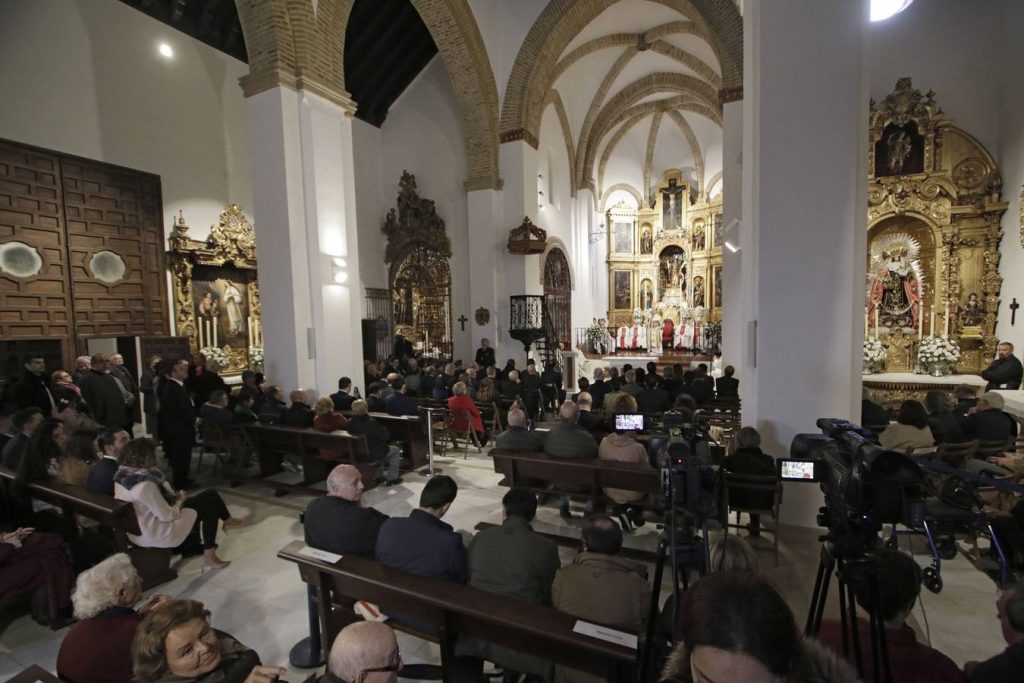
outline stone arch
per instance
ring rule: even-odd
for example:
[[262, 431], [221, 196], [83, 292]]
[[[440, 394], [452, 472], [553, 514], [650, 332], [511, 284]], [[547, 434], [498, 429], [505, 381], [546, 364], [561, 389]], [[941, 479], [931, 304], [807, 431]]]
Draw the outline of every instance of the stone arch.
[[564, 256], [569, 266], [570, 289], [575, 290], [576, 279], [574, 270], [574, 266], [570, 257], [570, 252], [563, 240], [549, 234], [547, 238], [547, 244], [544, 251], [541, 255], [539, 274], [539, 284], [544, 285], [544, 273], [547, 260], [553, 250], [560, 250]]
[[718, 171], [711, 177], [706, 186], [707, 187], [702, 188], [703, 190], [710, 199], [713, 196], [711, 192], [717, 183], [722, 180], [723, 176], [722, 172]]
[[[583, 3], [573, 0], [551, 0], [537, 19], [520, 48], [506, 86], [500, 126], [501, 141], [525, 139], [535, 146], [539, 127], [539, 98], [550, 88], [555, 67], [565, 48], [584, 26], [618, 0], [593, 0]], [[711, 38], [710, 44], [721, 66], [723, 90], [742, 89], [743, 59], [743, 21], [734, 0], [654, 0], [678, 11], [705, 29]]]
[[624, 191], [629, 193], [637, 200], [638, 208], [644, 208], [645, 204], [643, 196], [639, 190], [633, 186], [627, 183], [616, 183], [605, 190], [600, 199], [599, 205], [594, 208], [598, 211], [607, 211], [606, 204], [612, 193], [616, 191]]

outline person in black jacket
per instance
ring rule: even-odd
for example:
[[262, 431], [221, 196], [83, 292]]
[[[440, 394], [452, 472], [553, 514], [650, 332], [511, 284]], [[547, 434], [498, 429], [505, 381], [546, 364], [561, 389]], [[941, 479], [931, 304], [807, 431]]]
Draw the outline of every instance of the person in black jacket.
[[285, 412], [282, 425], [297, 428], [312, 428], [315, 416], [312, 409], [308, 404], [308, 396], [306, 392], [301, 390], [293, 390], [290, 394], [291, 404]]
[[35, 354], [28, 354], [23, 358], [24, 372], [13, 388], [13, 394], [18, 409], [36, 407], [47, 416], [51, 415], [56, 404], [50, 387], [50, 383], [45, 371], [45, 361], [43, 357]]
[[379, 478], [387, 487], [403, 482], [399, 475], [401, 451], [397, 446], [389, 444], [390, 434], [388, 429], [369, 416], [367, 403], [363, 400], [357, 400], [351, 405], [352, 416], [348, 419], [347, 430], [352, 435], [365, 435], [368, 451], [368, 462], [381, 462], [385, 473]]
[[659, 377], [654, 374], [647, 374], [645, 378], [646, 387], [635, 396], [637, 403], [639, 412], [645, 415], [653, 415], [662, 413], [669, 408], [670, 402], [670, 393], [665, 389], [659, 387]]
[[970, 439], [976, 439], [980, 441], [993, 441], [1008, 440], [1012, 437], [1016, 437], [1018, 430], [1017, 422], [1009, 415], [1003, 411], [1005, 401], [1003, 396], [995, 392], [984, 392], [978, 399], [977, 405], [964, 421], [963, 428], [964, 435]]
[[[765, 476], [776, 476], [775, 460], [770, 456], [763, 453], [760, 448], [761, 440], [759, 432], [754, 427], [742, 427], [737, 434], [737, 449], [733, 454], [725, 458], [723, 465], [724, 469], [735, 474]], [[745, 507], [754, 507], [768, 509], [774, 506], [775, 494], [770, 492], [729, 491], [729, 503]], [[756, 537], [760, 532], [760, 515], [750, 514], [749, 534]]]
[[279, 386], [269, 386], [266, 390], [262, 404], [257, 411], [259, 422], [262, 424], [278, 424], [282, 423], [287, 407], [283, 399], [283, 392]]
[[478, 366], [485, 368], [496, 365], [495, 353], [494, 349], [489, 346], [489, 340], [485, 338], [481, 338], [481, 347], [476, 351], [475, 360]]
[[514, 407], [508, 411], [507, 422], [509, 427], [497, 437], [495, 448], [525, 452], [542, 452], [543, 444], [534, 432], [530, 431], [526, 425], [527, 421], [525, 412], [518, 408]]
[[994, 389], [1015, 390], [1020, 388], [1024, 371], [1021, 361], [1013, 355], [1014, 348], [1011, 343], [1004, 341], [997, 345], [997, 357], [981, 374], [982, 378], [988, 381], [985, 391], [990, 391]]
[[109, 357], [105, 354], [95, 354], [91, 360], [91, 368], [82, 379], [80, 385], [83, 399], [89, 407], [92, 418], [105, 427], [128, 427], [125, 401], [125, 397], [113, 376], [109, 374]]
[[338, 381], [338, 392], [330, 395], [335, 408], [338, 412], [350, 410], [352, 403], [359, 398], [351, 393], [352, 387], [352, 380], [348, 377], [341, 377]]
[[590, 384], [589, 391], [592, 397], [594, 407], [600, 408], [603, 407], [604, 398], [611, 390], [611, 384], [605, 378], [605, 370], [599, 367], [594, 369], [594, 381]]
[[978, 388], [968, 384], [960, 384], [954, 390], [954, 395], [956, 402], [951, 411], [954, 416], [962, 421], [970, 411], [973, 408], [977, 405], [977, 398]]
[[343, 555], [350, 554], [360, 557], [374, 558], [380, 528], [390, 517], [373, 508], [360, 506], [360, 499], [364, 488], [359, 470], [351, 465], [343, 464], [335, 467], [327, 477], [327, 495], [314, 498], [307, 506], [304, 517], [305, 542], [312, 547]]
[[190, 488], [192, 483], [188, 480], [192, 451], [195, 440], [195, 414], [184, 383], [188, 377], [189, 367], [187, 360], [180, 360], [168, 365], [164, 365], [161, 371], [162, 380], [160, 384], [158, 422], [158, 431], [164, 450], [172, 469], [172, 486], [177, 490], [184, 490]]
[[110, 496], [114, 496], [114, 477], [118, 468], [118, 456], [123, 446], [129, 442], [130, 438], [128, 432], [122, 429], [111, 428], [101, 432], [97, 440], [101, 457], [89, 472], [86, 483], [86, 488], [91, 492]]
[[929, 426], [936, 444], [947, 443], [962, 443], [965, 439], [962, 429], [961, 420], [952, 414], [949, 398], [945, 392], [937, 390], [928, 391], [925, 397], [925, 404], [928, 414]]
[[862, 390], [862, 403], [861, 426], [868, 428], [876, 428], [880, 431], [888, 426], [891, 420], [889, 415], [885, 408], [871, 400], [866, 390]]
[[735, 370], [734, 366], [729, 365], [724, 368], [724, 376], [716, 379], [716, 393], [719, 398], [726, 397], [737, 397], [739, 380], [734, 378]]

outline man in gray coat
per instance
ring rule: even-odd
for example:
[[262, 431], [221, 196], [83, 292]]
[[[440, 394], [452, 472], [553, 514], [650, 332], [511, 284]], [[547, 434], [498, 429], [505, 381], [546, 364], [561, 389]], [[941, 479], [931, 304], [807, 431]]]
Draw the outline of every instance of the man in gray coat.
[[[544, 443], [544, 453], [552, 457], [568, 459], [596, 459], [598, 451], [598, 445], [592, 435], [577, 424], [579, 417], [579, 408], [574, 402], [566, 400], [559, 409], [560, 423], [549, 433]], [[560, 502], [560, 516], [567, 519], [572, 517], [569, 506], [571, 501], [568, 495], [562, 494]], [[585, 485], [571, 485], [558, 484], [555, 488], [570, 493], [584, 492], [590, 489]]]
[[543, 445], [535, 433], [526, 428], [526, 412], [514, 406], [508, 413], [508, 429], [500, 434], [496, 440], [495, 447], [501, 449], [524, 452], [539, 452], [543, 451]]
[[[536, 604], [551, 605], [551, 585], [560, 566], [557, 544], [534, 531], [530, 523], [536, 514], [537, 502], [533, 493], [526, 489], [512, 488], [502, 498], [503, 522], [501, 526], [481, 531], [474, 536], [468, 551], [469, 585], [479, 589]], [[477, 656], [501, 665], [508, 671], [537, 675], [551, 681], [552, 663], [541, 658], [483, 641], [474, 639], [460, 643], [459, 654]]]

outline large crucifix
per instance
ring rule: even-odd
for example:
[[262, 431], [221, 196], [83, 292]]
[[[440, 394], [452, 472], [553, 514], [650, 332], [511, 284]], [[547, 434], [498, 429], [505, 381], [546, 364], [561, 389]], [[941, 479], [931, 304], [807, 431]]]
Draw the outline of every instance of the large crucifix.
[[464, 315], [460, 315], [460, 317], [456, 320], [460, 323], [460, 327], [461, 331], [465, 331], [465, 324], [468, 320], [468, 318]]
[[1012, 302], [1009, 306], [1011, 313], [1011, 326], [1015, 325], [1015, 318], [1017, 310], [1021, 305], [1016, 301], [1016, 298], [1013, 298]]

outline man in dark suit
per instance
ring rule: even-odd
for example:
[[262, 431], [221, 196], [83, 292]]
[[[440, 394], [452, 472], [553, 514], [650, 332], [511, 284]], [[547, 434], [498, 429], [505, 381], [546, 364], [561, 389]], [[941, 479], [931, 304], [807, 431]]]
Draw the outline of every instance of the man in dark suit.
[[282, 423], [287, 407], [283, 399], [284, 397], [283, 392], [279, 386], [268, 386], [262, 404], [258, 411], [258, 418], [260, 423], [265, 424], [278, 424]]
[[117, 459], [122, 447], [129, 442], [130, 436], [126, 430], [113, 428], [104, 430], [98, 437], [98, 441], [101, 457], [89, 472], [86, 484], [87, 490], [99, 494], [114, 496], [114, 477], [118, 468]]
[[738, 388], [739, 380], [734, 378], [735, 370], [734, 366], [729, 365], [724, 368], [724, 376], [716, 379], [716, 393], [719, 398], [732, 397], [738, 397]]
[[639, 412], [645, 415], [652, 415], [657, 413], [661, 413], [668, 409], [670, 404], [670, 395], [668, 391], [659, 387], [659, 379], [657, 375], [652, 374], [648, 374], [645, 379], [646, 387], [635, 396]]
[[1020, 360], [1013, 355], [1014, 348], [1012, 344], [1004, 341], [997, 346], [997, 357], [981, 374], [982, 378], [988, 381], [985, 391], [991, 391], [995, 389], [1016, 390], [1020, 388], [1024, 369]]
[[188, 479], [191, 457], [191, 452], [195, 439], [195, 414], [184, 383], [189, 375], [189, 363], [180, 359], [164, 370], [164, 379], [161, 383], [159, 395], [158, 432], [172, 469], [172, 486], [178, 490], [184, 490], [190, 487], [191, 483]]
[[541, 406], [541, 397], [542, 381], [535, 364], [529, 364], [522, 378], [521, 385], [528, 416], [535, 418], [539, 415]]
[[125, 402], [125, 397], [117, 382], [109, 372], [109, 357], [105, 354], [95, 354], [91, 360], [91, 368], [80, 382], [82, 398], [89, 407], [92, 418], [105, 427], [113, 427], [122, 428], [128, 426]]
[[369, 412], [381, 413], [386, 412], [386, 405], [384, 401], [385, 390], [387, 386], [385, 382], [380, 381], [370, 384], [367, 388], [367, 396], [366, 400]]
[[380, 530], [389, 517], [373, 508], [360, 506], [361, 493], [364, 489], [359, 470], [352, 465], [344, 464], [335, 467], [327, 477], [327, 495], [315, 497], [307, 506], [304, 516], [305, 542], [311, 547], [342, 555], [351, 554], [358, 557], [373, 558]]
[[202, 405], [208, 401], [209, 395], [212, 391], [220, 389], [230, 394], [230, 392], [225, 382], [214, 368], [215, 364], [209, 366], [205, 354], [195, 353], [192, 357], [193, 365], [186, 379], [187, 388], [194, 398], [196, 405]]
[[417, 575], [438, 578], [464, 584], [467, 579], [467, 553], [461, 536], [442, 519], [456, 498], [458, 488], [456, 482], [449, 476], [439, 475], [429, 479], [421, 494], [418, 509], [413, 510], [407, 518], [390, 518], [381, 526], [376, 547], [377, 558], [383, 564]]
[[12, 389], [18, 410], [35, 406], [47, 416], [51, 415], [56, 404], [50, 388], [50, 382], [45, 371], [45, 359], [41, 356], [34, 354], [25, 355], [23, 360], [24, 372]]
[[315, 416], [312, 409], [308, 404], [308, 396], [306, 392], [301, 390], [292, 390], [289, 397], [291, 404], [286, 411], [283, 420], [283, 425], [288, 427], [303, 428], [309, 428], [313, 427]]
[[493, 366], [496, 364], [495, 354], [494, 349], [489, 346], [489, 340], [484, 337], [481, 341], [481, 345], [476, 352], [475, 361], [480, 368], [485, 368]]
[[543, 445], [535, 433], [529, 430], [526, 425], [527, 421], [525, 412], [514, 407], [507, 413], [508, 428], [498, 436], [494, 448], [524, 452], [539, 452], [543, 450]]
[[391, 385], [393, 390], [391, 394], [384, 399], [385, 409], [388, 414], [398, 416], [414, 416], [418, 414], [417, 406], [414, 400], [407, 395], [406, 390], [406, 384], [403, 378], [399, 377], [392, 382]]
[[23, 457], [29, 441], [36, 428], [43, 422], [44, 416], [38, 407], [28, 407], [15, 412], [11, 419], [11, 425], [14, 435], [4, 446], [2, 454], [2, 464], [10, 470], [17, 470]]
[[[578, 424], [579, 416], [579, 407], [570, 401], [565, 401], [559, 409], [559, 424], [548, 435], [544, 443], [544, 453], [552, 457], [577, 460], [596, 459], [598, 451], [598, 445], [591, 434]], [[567, 519], [572, 517], [570, 510], [570, 496], [562, 494], [560, 502], [560, 516]], [[590, 487], [569, 484], [558, 484], [555, 488], [568, 493], [575, 493]]]
[[593, 401], [593, 405], [598, 408], [603, 407], [604, 398], [611, 390], [611, 384], [605, 378], [605, 372], [603, 368], [597, 367], [594, 372], [594, 380], [590, 386], [590, 391]]
[[963, 432], [966, 438], [982, 441], [993, 441], [1008, 440], [1012, 437], [1016, 437], [1018, 430], [1017, 422], [1008, 414], [1003, 411], [1005, 401], [1003, 396], [995, 392], [984, 392], [978, 399], [977, 405], [964, 421]]
[[579, 408], [579, 417], [578, 422], [579, 426], [592, 434], [604, 434], [609, 431], [606, 420], [592, 411], [592, 396], [587, 392], [582, 392], [578, 395], [576, 403]]
[[352, 403], [358, 398], [351, 393], [352, 387], [352, 380], [348, 377], [341, 377], [338, 381], [338, 392], [330, 395], [336, 411], [350, 411]]

